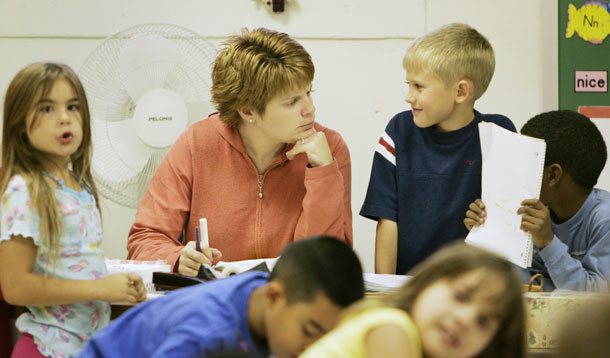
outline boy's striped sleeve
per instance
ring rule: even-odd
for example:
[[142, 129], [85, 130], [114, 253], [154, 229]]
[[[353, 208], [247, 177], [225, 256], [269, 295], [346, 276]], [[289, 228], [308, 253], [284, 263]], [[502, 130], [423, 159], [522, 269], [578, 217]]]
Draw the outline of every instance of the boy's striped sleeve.
[[395, 146], [394, 142], [390, 136], [384, 131], [382, 134], [376, 147], [376, 152], [383, 156], [384, 158], [395, 166], [396, 166], [396, 161]]

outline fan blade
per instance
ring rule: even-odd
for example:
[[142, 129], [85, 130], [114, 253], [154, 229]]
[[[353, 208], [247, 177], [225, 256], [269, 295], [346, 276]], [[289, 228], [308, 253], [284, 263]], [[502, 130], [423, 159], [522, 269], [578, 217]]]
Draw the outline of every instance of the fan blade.
[[93, 119], [93, 143], [94, 147], [92, 163], [94, 171], [101, 177], [107, 180], [115, 182], [125, 181], [133, 177], [139, 173], [146, 164], [153, 151], [150, 147], [146, 146], [140, 139], [135, 131], [132, 119], [120, 121], [105, 121]]
[[177, 63], [182, 63], [182, 54], [177, 46], [171, 41], [161, 36], [153, 34], [136, 35], [128, 40], [121, 49], [118, 65], [120, 81], [134, 102], [138, 103], [139, 99], [148, 91], [155, 88], [162, 88], [165, 83], [167, 75]]
[[199, 120], [207, 118], [211, 114], [217, 111], [213, 105], [213, 104], [207, 101], [202, 102], [190, 102], [186, 103], [187, 110], [188, 114], [188, 125], [189, 125]]

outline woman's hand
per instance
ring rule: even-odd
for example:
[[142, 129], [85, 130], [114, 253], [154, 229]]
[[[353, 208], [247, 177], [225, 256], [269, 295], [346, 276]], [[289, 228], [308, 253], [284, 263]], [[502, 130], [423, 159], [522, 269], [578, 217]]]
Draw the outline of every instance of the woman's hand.
[[312, 167], [321, 167], [330, 164], [334, 159], [327, 141], [325, 134], [322, 132], [316, 132], [306, 138], [303, 138], [297, 141], [292, 149], [286, 153], [289, 160], [291, 160], [300, 153], [305, 153]]
[[181, 250], [179, 260], [178, 273], [185, 275], [196, 276], [199, 270], [199, 267], [203, 264], [207, 264], [211, 265], [219, 259], [223, 255], [220, 251], [214, 248], [201, 248], [201, 252], [196, 250], [196, 245], [195, 241], [191, 241]]

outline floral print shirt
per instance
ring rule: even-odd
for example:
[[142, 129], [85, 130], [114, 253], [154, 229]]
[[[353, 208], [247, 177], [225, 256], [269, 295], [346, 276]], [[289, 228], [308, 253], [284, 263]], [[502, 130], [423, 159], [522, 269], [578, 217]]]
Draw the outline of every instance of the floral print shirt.
[[[13, 176], [1, 200], [0, 244], [15, 235], [31, 238], [38, 249], [36, 256], [33, 272], [41, 275], [54, 276], [59, 279], [72, 280], [89, 280], [102, 278], [107, 275], [101, 248], [102, 233], [100, 215], [93, 195], [86, 189], [79, 192], [65, 186], [63, 181], [46, 174], [57, 182], [61, 188], [54, 188], [62, 229], [58, 252], [59, 256], [54, 267], [49, 264], [49, 254], [40, 241], [39, 218], [37, 211], [31, 200], [25, 180], [19, 175]], [[78, 353], [86, 341], [96, 332], [108, 324], [110, 315], [110, 304], [100, 301], [51, 306], [28, 307], [28, 312], [21, 315], [15, 323], [20, 332], [32, 335], [40, 352], [44, 355], [56, 358], [69, 357]]]

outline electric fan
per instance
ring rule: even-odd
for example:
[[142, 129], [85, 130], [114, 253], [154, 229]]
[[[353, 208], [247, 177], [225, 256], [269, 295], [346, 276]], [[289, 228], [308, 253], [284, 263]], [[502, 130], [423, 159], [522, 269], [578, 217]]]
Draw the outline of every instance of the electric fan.
[[93, 151], [92, 172], [100, 193], [116, 203], [133, 208], [137, 207], [154, 172], [175, 140], [189, 125], [213, 112], [214, 108], [210, 102], [211, 68], [216, 55], [216, 48], [201, 36], [185, 28], [168, 24], [141, 24], [118, 32], [105, 39], [87, 58], [78, 72], [88, 96], [92, 120]]

